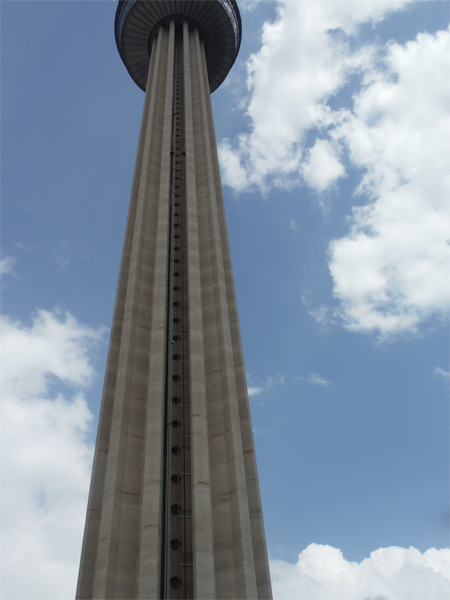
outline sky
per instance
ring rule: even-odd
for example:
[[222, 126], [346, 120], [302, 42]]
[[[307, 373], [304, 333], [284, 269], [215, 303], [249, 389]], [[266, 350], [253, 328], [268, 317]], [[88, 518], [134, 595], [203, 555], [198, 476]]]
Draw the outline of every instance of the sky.
[[[448, 343], [449, 120], [450, 38], [447, 1], [387, 0], [239, 0], [244, 32], [239, 57], [225, 82], [212, 96], [273, 586], [275, 599], [322, 600], [430, 600], [447, 598], [450, 590], [448, 482], [449, 368]], [[2, 333], [2, 545], [1, 578], [3, 599], [44, 600], [74, 597], [109, 334], [144, 94], [131, 80], [114, 45], [115, 0], [1, 0]]]

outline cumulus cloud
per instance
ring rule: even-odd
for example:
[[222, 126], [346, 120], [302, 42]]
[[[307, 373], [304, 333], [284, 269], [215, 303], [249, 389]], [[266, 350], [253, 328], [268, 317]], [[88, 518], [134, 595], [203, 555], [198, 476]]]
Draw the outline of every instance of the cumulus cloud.
[[312, 148], [308, 150], [306, 159], [301, 168], [306, 183], [312, 188], [319, 192], [322, 192], [336, 182], [337, 179], [345, 175], [345, 171], [344, 167], [339, 160], [334, 149], [328, 140], [319, 139]]
[[[314, 128], [327, 128], [335, 119], [326, 103], [347, 83], [350, 74], [363, 70], [372, 63], [373, 49], [368, 47], [351, 50], [351, 36], [363, 22], [380, 20], [385, 13], [402, 7], [411, 0], [374, 0], [358, 1], [325, 0], [314, 2], [295, 0], [279, 0], [278, 5], [278, 18], [272, 23], [266, 22], [263, 27], [261, 49], [250, 57], [247, 66], [250, 97], [246, 112], [251, 124], [249, 133], [241, 133], [235, 141], [225, 140], [218, 146], [224, 182], [238, 191], [255, 187], [266, 190], [273, 186], [288, 187], [300, 183], [304, 174], [308, 183], [323, 190], [345, 173], [330, 145], [322, 142], [312, 151], [305, 150], [306, 132]], [[325, 163], [332, 168], [332, 176], [328, 177], [324, 170]]]
[[81, 390], [91, 382], [94, 372], [91, 360], [91, 351], [103, 333], [82, 325], [68, 313], [41, 311], [37, 313], [30, 327], [7, 317], [1, 317], [2, 349], [1, 387], [2, 391], [2, 429], [1, 444], [2, 466], [2, 554], [1, 571], [2, 597], [10, 599], [60, 599], [74, 596], [92, 458], [91, 427], [92, 416]]
[[[386, 46], [359, 45], [357, 35], [360, 25], [383, 20], [390, 12], [404, 8], [410, 0], [323, 0], [312, 3], [300, 0], [279, 0], [277, 20], [264, 24], [261, 47], [248, 61], [249, 100], [247, 110], [251, 128], [233, 141], [226, 140], [219, 146], [224, 181], [238, 191], [256, 189], [266, 192], [273, 187], [288, 188], [306, 184], [320, 195], [347, 174], [342, 156], [360, 170], [359, 201], [348, 219], [348, 234], [331, 242], [329, 249], [329, 265], [333, 283], [333, 293], [340, 306], [333, 312], [349, 330], [367, 333], [376, 332], [381, 339], [406, 332], [415, 333], [421, 323], [434, 315], [442, 318], [448, 304], [448, 233], [450, 221], [446, 205], [450, 190], [448, 149], [450, 128], [448, 112], [448, 80], [450, 49], [450, 31], [440, 31], [435, 35], [423, 34], [404, 45], [391, 43]], [[347, 107], [330, 101], [348, 84], [350, 74], [359, 73], [361, 83]], [[315, 316], [322, 318], [323, 310]]]
[[423, 553], [412, 547], [407, 549], [397, 547], [381, 548], [371, 553], [370, 557], [359, 563], [346, 561], [340, 550], [326, 545], [311, 544], [300, 554], [296, 565], [279, 560], [272, 560], [270, 564], [274, 599], [281, 600], [368, 600], [447, 600], [450, 589], [450, 576], [449, 571], [450, 549], [430, 549]]
[[371, 73], [371, 80], [356, 98], [354, 112], [335, 132], [349, 148], [352, 161], [366, 169], [360, 188], [373, 198], [373, 202], [353, 210], [349, 235], [330, 244], [330, 269], [334, 282], [334, 294], [341, 302], [341, 315], [348, 329], [359, 331], [378, 331], [382, 336], [416, 330], [419, 324], [433, 314], [443, 315], [448, 304], [449, 232], [450, 221], [447, 204], [450, 194], [448, 148], [450, 125], [447, 103], [447, 74], [450, 64], [450, 31], [441, 31], [436, 35], [422, 34], [404, 46], [391, 43], [386, 60], [387, 70]]

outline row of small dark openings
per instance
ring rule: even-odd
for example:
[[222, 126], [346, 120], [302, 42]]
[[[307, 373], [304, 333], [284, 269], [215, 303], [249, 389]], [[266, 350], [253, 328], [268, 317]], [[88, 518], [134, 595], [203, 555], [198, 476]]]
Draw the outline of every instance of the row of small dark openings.
[[[172, 577], [170, 580], [170, 587], [173, 589], [178, 589], [182, 584], [180, 577]], [[176, 539], [172, 539], [170, 545], [172, 550], [178, 550], [181, 546], [181, 542]], [[172, 505], [171, 510], [172, 515], [177, 515], [181, 513], [181, 507], [178, 505]], [[172, 484], [177, 484], [181, 481], [181, 477], [178, 475], [172, 475], [171, 480]], [[173, 455], [177, 456], [181, 452], [180, 447], [176, 446], [171, 449]], [[175, 419], [172, 423], [172, 427], [176, 429], [181, 427], [181, 422]], [[174, 396], [171, 401], [175, 404], [179, 404], [181, 401], [180, 397]], [[173, 381], [179, 381], [180, 377], [177, 375], [172, 376]], [[172, 337], [174, 341], [179, 341], [180, 337], [176, 335]], [[174, 317], [173, 322], [176, 323], [180, 323], [180, 319]], [[173, 359], [178, 361], [179, 355], [174, 355]], [[175, 234], [174, 238], [180, 238], [179, 234]], [[178, 277], [180, 273], [174, 273], [174, 277]], [[180, 185], [175, 185], [176, 190], [180, 188]], [[173, 225], [178, 228], [180, 224], [177, 223]], [[175, 213], [174, 216], [179, 217], [179, 213]], [[174, 262], [178, 263], [180, 262], [177, 258]], [[179, 118], [175, 117], [178, 125]], [[181, 206], [178, 202], [174, 206]], [[179, 161], [175, 161], [175, 164], [180, 164]], [[179, 306], [178, 302], [173, 305], [175, 306]], [[175, 146], [178, 151], [180, 146]], [[178, 127], [175, 131], [181, 131]], [[179, 197], [179, 194], [175, 194], [175, 197]], [[179, 108], [179, 104], [177, 101], [177, 108]], [[180, 172], [177, 168], [175, 172]], [[176, 180], [181, 179], [176, 176]], [[175, 137], [179, 138], [179, 134]]]
[[[182, 580], [178, 577], [172, 577], [170, 580], [170, 587], [173, 589], [178, 589], [182, 584]], [[174, 539], [170, 543], [171, 549], [177, 551], [181, 546], [180, 540]], [[178, 505], [172, 505], [171, 510], [172, 515], [177, 515], [181, 513], [181, 507]], [[178, 484], [181, 480], [180, 475], [173, 475], [171, 478], [172, 483]], [[182, 425], [180, 421], [172, 421], [172, 427], [177, 428]], [[178, 455], [180, 450], [178, 447], [172, 447], [172, 454]], [[177, 397], [173, 397], [171, 402], [178, 404], [182, 400]], [[175, 381], [179, 381], [179, 376], [175, 375], [171, 378]], [[178, 341], [180, 336], [173, 336], [174, 341]], [[179, 323], [181, 319], [173, 319], [174, 323]], [[174, 360], [178, 360], [178, 355], [174, 355]], [[174, 276], [179, 276], [179, 273], [174, 273]], [[175, 235], [174, 238], [179, 238], [179, 235]], [[179, 68], [177, 68], [177, 73], [179, 76]], [[174, 303], [174, 306], [179, 305], [179, 303]], [[177, 116], [176, 120], [178, 124], [179, 120]], [[178, 127], [175, 131], [181, 131]], [[175, 164], [179, 164], [179, 161], [175, 161]], [[179, 98], [179, 94], [177, 92], [177, 99]], [[179, 106], [179, 102], [177, 102], [177, 109]], [[180, 196], [175, 193], [176, 198]], [[181, 187], [177, 185], [174, 187], [178, 188]], [[179, 202], [174, 205], [179, 206]], [[180, 225], [175, 224], [175, 228]], [[174, 288], [175, 292], [179, 290]], [[179, 138], [179, 134], [175, 137]], [[179, 85], [176, 86], [179, 90]], [[179, 65], [179, 58], [177, 62]], [[175, 148], [179, 150], [179, 147]], [[175, 216], [179, 216], [177, 213]], [[180, 262], [177, 259], [176, 262]]]

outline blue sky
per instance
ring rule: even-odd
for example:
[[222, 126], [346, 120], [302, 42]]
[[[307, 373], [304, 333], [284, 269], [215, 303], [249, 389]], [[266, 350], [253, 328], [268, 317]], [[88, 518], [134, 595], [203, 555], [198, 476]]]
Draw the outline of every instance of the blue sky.
[[[244, 37], [238, 59], [226, 82], [212, 96], [250, 397], [266, 530], [275, 594], [279, 598], [424, 598], [446, 598], [449, 589], [448, 552], [438, 550], [448, 546], [448, 210], [448, 96], [450, 40], [447, 2], [394, 0], [240, 1]], [[2, 106], [3, 476], [3, 598], [57, 598], [73, 596], [112, 312], [144, 94], [132, 82], [115, 49], [113, 26], [116, 3], [112, 1], [2, 1]]]

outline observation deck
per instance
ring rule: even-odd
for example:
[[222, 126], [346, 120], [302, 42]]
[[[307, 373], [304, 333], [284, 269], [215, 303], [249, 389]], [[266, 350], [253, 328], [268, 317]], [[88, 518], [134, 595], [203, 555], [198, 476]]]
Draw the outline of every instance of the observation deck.
[[172, 19], [177, 22], [186, 21], [192, 26], [197, 28], [205, 47], [206, 61], [210, 92], [214, 91], [221, 85], [235, 61], [240, 47], [242, 31], [241, 19], [236, 0], [120, 0], [118, 6], [115, 19], [115, 38], [119, 53], [131, 77], [142, 90], [146, 89], [150, 57], [153, 41], [161, 25], [168, 25]]

